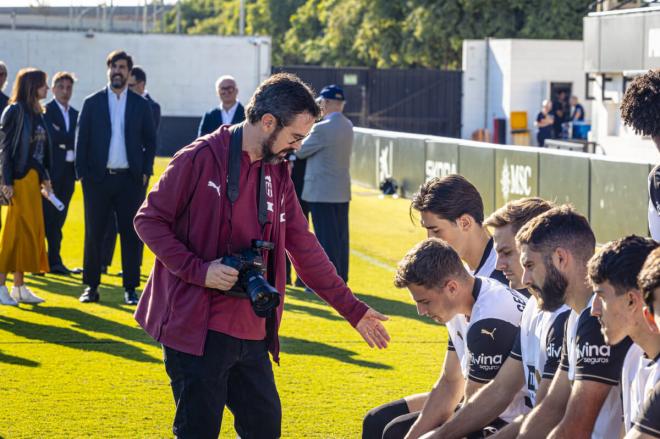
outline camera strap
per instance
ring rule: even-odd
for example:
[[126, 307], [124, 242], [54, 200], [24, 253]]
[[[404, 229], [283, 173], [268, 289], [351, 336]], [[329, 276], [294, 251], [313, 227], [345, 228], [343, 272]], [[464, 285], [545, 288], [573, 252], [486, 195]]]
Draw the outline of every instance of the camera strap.
[[[243, 129], [243, 123], [229, 127], [231, 135], [229, 151], [229, 166], [227, 180], [227, 195], [232, 206], [238, 198], [239, 194], [239, 187], [242, 149]], [[266, 182], [265, 181], [265, 169], [266, 163], [262, 162], [260, 169], [259, 183], [259, 187], [257, 196], [258, 220], [263, 230], [267, 222]]]

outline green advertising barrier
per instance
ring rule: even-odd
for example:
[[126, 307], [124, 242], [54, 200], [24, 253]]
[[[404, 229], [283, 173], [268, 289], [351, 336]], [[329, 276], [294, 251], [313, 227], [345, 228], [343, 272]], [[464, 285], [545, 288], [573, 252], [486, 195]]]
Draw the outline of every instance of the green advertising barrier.
[[483, 199], [485, 215], [489, 215], [495, 208], [495, 179], [494, 170], [495, 152], [493, 148], [475, 142], [468, 144], [459, 144], [458, 149], [459, 158], [458, 167], [458, 172], [471, 182], [477, 189], [480, 193]]
[[458, 173], [458, 160], [459, 162], [458, 145], [456, 142], [446, 141], [439, 139], [430, 139], [426, 141], [426, 155], [424, 168], [426, 181], [436, 177], [443, 177], [449, 175]]
[[647, 177], [649, 170], [649, 163], [626, 163], [594, 157], [591, 161], [591, 183], [590, 222], [599, 243], [603, 243], [632, 234], [648, 236], [647, 214], [648, 210], [648, 198]]
[[538, 195], [539, 161], [539, 154], [537, 150], [530, 148], [529, 151], [516, 148], [508, 148], [505, 147], [496, 149], [495, 154], [495, 198], [496, 208], [500, 207], [512, 200]]
[[539, 188], [538, 193], [540, 197], [560, 204], [571, 203], [577, 210], [588, 218], [590, 214], [589, 197], [590, 173], [590, 159], [583, 154], [579, 154], [568, 152], [543, 150], [539, 155]]
[[371, 187], [376, 187], [376, 179], [377, 169], [376, 171], [377, 159], [376, 146], [372, 135], [361, 131], [356, 131], [354, 134], [353, 148], [351, 162], [351, 177], [354, 182]]
[[421, 137], [410, 138], [406, 137], [398, 138], [394, 143], [392, 161], [392, 175], [398, 184], [401, 194], [407, 198], [411, 198], [418, 190], [425, 180], [424, 168], [425, 152], [425, 139]]

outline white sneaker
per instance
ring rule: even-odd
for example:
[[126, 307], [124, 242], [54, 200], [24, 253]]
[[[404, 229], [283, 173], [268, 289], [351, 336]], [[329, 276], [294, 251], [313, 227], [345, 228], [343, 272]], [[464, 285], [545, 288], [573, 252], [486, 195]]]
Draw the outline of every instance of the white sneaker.
[[11, 297], [17, 302], [21, 303], [36, 304], [44, 302], [45, 300], [36, 295], [35, 295], [27, 286], [23, 285], [19, 287], [14, 286], [11, 292]]
[[4, 286], [0, 286], [0, 305], [18, 306], [18, 304], [10, 295], [9, 291], [6, 286], [2, 285]]

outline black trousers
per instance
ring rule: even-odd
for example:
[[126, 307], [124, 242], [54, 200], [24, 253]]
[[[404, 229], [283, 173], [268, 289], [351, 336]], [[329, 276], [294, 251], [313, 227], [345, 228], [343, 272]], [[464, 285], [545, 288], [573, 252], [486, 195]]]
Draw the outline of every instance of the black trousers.
[[346, 282], [348, 281], [349, 261], [349, 203], [326, 203], [308, 202], [312, 218], [315, 233], [321, 245], [336, 269], [340, 277]]
[[228, 407], [234, 415], [234, 428], [241, 439], [272, 439], [279, 438], [281, 434], [281, 405], [265, 341], [242, 340], [213, 331], [208, 332], [203, 356], [190, 355], [164, 346], [164, 359], [166, 370], [170, 378], [176, 407], [173, 431], [177, 438], [216, 439], [220, 432], [224, 407]]
[[107, 267], [111, 266], [114, 255], [116, 245], [118, 230], [116, 214], [115, 215], [113, 211], [113, 216], [108, 223], [103, 237], [101, 255], [101, 265]]
[[146, 195], [146, 189], [142, 182], [136, 181], [132, 175], [128, 173], [108, 175], [99, 183], [88, 178], [82, 181], [85, 210], [85, 234], [83, 283], [95, 288], [100, 284], [102, 259], [102, 247], [103, 237], [109, 222], [113, 220], [113, 211], [116, 215], [118, 230], [120, 235], [123, 278], [123, 287], [129, 289], [138, 287], [140, 282], [140, 269], [142, 244], [133, 226], [133, 220]]
[[67, 215], [70, 202], [74, 192], [76, 178], [74, 164], [67, 162], [59, 178], [51, 181], [55, 195], [61, 200], [65, 207], [63, 211], [59, 211], [53, 206], [51, 202], [42, 197], [43, 205], [45, 232], [48, 245], [48, 261], [50, 266], [62, 265], [61, 253], [61, 243], [63, 238], [62, 229], [66, 220]]

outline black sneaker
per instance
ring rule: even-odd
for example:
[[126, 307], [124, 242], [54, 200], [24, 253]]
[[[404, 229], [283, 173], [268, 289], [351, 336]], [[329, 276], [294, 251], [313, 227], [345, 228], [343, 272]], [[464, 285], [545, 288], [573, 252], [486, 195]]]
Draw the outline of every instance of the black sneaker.
[[126, 289], [125, 292], [124, 296], [124, 300], [125, 304], [130, 305], [137, 305], [138, 301], [138, 297], [134, 289]]
[[100, 298], [100, 296], [96, 288], [91, 287], [87, 287], [84, 292], [79, 298], [80, 303], [94, 303], [99, 302]]

